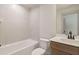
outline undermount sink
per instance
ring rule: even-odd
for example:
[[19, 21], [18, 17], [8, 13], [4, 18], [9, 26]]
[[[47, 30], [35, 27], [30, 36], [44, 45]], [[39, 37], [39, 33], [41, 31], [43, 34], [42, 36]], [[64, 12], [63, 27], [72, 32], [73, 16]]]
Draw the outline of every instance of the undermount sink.
[[68, 39], [67, 36], [68, 35], [62, 34], [57, 34], [56, 37], [62, 40], [71, 40], [79, 41], [79, 36], [75, 36], [75, 39]]
[[73, 40], [79, 41], [79, 39], [75, 39]]
[[79, 39], [69, 39], [65, 37], [64, 39], [62, 36], [61, 40], [70, 40], [79, 41]]

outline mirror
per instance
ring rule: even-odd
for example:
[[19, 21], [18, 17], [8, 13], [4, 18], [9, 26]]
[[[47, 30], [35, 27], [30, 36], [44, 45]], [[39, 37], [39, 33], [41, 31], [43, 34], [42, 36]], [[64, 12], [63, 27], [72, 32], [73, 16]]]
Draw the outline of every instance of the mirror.
[[79, 21], [78, 17], [79, 19], [79, 14], [77, 13], [72, 13], [74, 14], [69, 14], [63, 15], [63, 21], [64, 19], [63, 24], [64, 24], [63, 29], [65, 30], [63, 30], [65, 34], [68, 34], [70, 30], [71, 31], [73, 31], [71, 32], [75, 35], [78, 35], [79, 33]]

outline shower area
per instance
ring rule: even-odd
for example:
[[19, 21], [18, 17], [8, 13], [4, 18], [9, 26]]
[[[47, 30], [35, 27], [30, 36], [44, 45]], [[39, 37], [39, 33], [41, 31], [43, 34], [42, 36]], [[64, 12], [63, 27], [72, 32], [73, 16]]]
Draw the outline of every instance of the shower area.
[[5, 55], [10, 54], [8, 55], [12, 54], [16, 55], [17, 54], [24, 54], [26, 55], [31, 54], [32, 50], [36, 48], [37, 46], [38, 48], [40, 38], [43, 38], [50, 39], [50, 38], [55, 36], [56, 32], [56, 5], [54, 4], [49, 4], [51, 5], [45, 4], [47, 5], [35, 4], [15, 4], [17, 5], [13, 4], [0, 4], [0, 55], [7, 54]]

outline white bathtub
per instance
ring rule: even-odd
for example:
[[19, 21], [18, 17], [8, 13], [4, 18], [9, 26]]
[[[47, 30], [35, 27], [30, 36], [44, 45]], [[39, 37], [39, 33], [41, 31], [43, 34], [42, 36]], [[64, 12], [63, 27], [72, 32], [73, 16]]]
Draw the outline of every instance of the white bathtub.
[[0, 55], [30, 55], [33, 50], [38, 43], [39, 42], [31, 39], [26, 39], [28, 40], [25, 40], [14, 43], [3, 46], [0, 47]]

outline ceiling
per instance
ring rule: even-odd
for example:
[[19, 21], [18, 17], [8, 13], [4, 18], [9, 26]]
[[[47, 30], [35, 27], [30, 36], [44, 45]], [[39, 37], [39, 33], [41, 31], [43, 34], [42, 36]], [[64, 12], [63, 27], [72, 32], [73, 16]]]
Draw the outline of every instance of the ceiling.
[[72, 5], [73, 4], [57, 4], [56, 6], [57, 10], [61, 9], [66, 8]]
[[[22, 4], [20, 5], [26, 8], [33, 8], [38, 7], [42, 4]], [[56, 4], [56, 6], [57, 10], [61, 9], [66, 8], [72, 5], [73, 4]], [[52, 3], [51, 5], [53, 5]]]
[[40, 4], [21, 4], [23, 7], [28, 8], [34, 8], [40, 6]]

